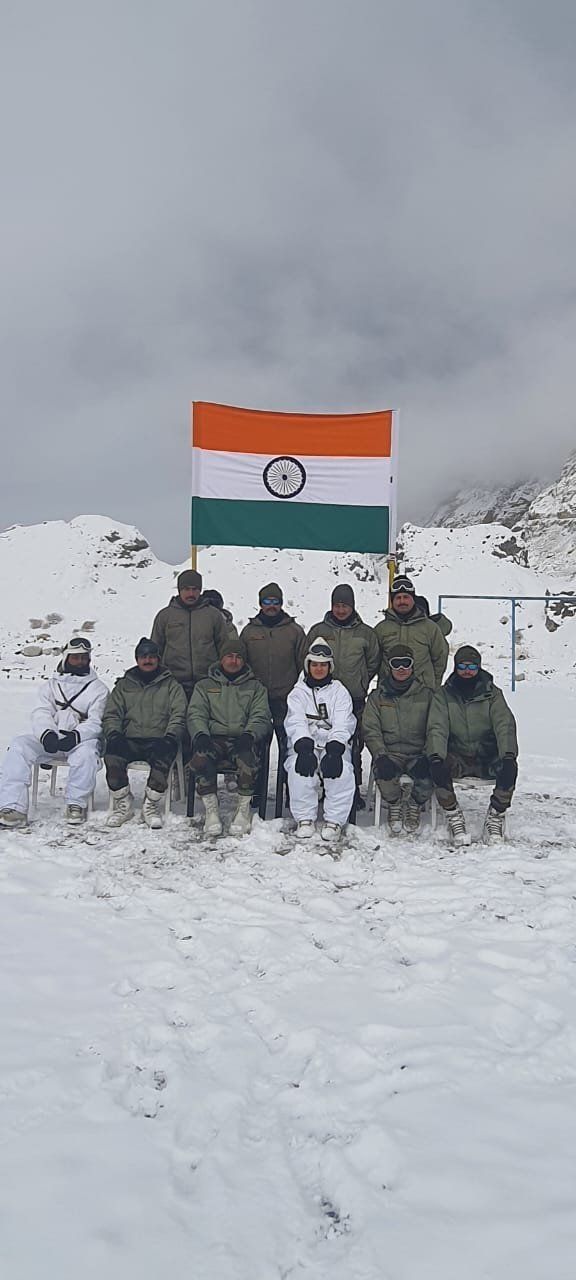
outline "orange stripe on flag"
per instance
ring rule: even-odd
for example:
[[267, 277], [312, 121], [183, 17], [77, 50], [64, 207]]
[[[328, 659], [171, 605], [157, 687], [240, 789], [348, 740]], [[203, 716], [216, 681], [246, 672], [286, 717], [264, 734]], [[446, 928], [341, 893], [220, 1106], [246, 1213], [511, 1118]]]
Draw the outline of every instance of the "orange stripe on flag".
[[198, 448], [233, 453], [276, 455], [280, 454], [337, 457], [389, 457], [391, 453], [393, 411], [338, 415], [281, 413], [252, 410], [206, 402], [194, 402], [192, 420], [193, 445]]

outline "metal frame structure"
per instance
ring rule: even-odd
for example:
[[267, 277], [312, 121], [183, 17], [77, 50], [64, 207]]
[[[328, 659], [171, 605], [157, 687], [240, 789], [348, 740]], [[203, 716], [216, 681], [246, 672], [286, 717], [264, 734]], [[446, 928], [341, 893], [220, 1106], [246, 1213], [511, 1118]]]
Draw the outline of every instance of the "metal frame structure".
[[554, 600], [569, 603], [576, 605], [576, 595], [559, 594], [537, 595], [488, 595], [466, 594], [443, 594], [438, 595], [438, 612], [442, 613], [442, 602], [449, 599], [486, 600], [492, 600], [502, 602], [509, 602], [511, 606], [511, 691], [515, 691], [517, 682], [516, 671], [516, 611], [518, 602], [529, 601], [543, 601], [548, 603]]

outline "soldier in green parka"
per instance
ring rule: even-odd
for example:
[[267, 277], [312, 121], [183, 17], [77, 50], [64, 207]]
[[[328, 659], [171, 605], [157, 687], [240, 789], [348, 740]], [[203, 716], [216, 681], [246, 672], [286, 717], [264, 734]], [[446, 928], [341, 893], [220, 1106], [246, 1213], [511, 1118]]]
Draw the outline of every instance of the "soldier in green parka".
[[[428, 715], [433, 692], [415, 676], [413, 655], [410, 649], [403, 645], [392, 646], [387, 660], [388, 674], [381, 678], [376, 689], [369, 694], [363, 716], [363, 732], [365, 742], [373, 758], [374, 777], [388, 809], [388, 824], [391, 834], [400, 834], [403, 825], [411, 833], [418, 831], [422, 811], [433, 790], [425, 751]], [[409, 797], [404, 802], [400, 780], [403, 775], [413, 779]]]
[[238, 636], [230, 634], [223, 643], [220, 661], [212, 665], [208, 676], [197, 682], [188, 705], [187, 724], [193, 751], [190, 764], [197, 777], [197, 789], [204, 802], [206, 814], [204, 830], [207, 835], [218, 835], [222, 832], [217, 793], [218, 766], [227, 763], [236, 771], [238, 784], [238, 805], [230, 829], [231, 835], [245, 835], [250, 829], [250, 801], [259, 776], [261, 747], [272, 732], [272, 722], [266, 689], [256, 678], [247, 663], [245, 646]]
[[440, 628], [416, 603], [415, 587], [409, 578], [399, 574], [393, 581], [390, 596], [390, 604], [382, 621], [378, 623], [375, 629], [382, 653], [381, 675], [386, 675], [385, 660], [393, 645], [400, 644], [408, 646], [413, 651], [415, 675], [433, 690], [440, 687], [447, 663], [449, 650], [447, 642]]
[[501, 691], [494, 683], [492, 676], [482, 668], [480, 652], [472, 646], [466, 645], [457, 650], [454, 660], [454, 669], [442, 688], [434, 694], [429, 713], [426, 750], [438, 802], [446, 812], [450, 833], [456, 845], [470, 844], [470, 836], [466, 833], [465, 820], [454, 791], [454, 780], [468, 776], [494, 780], [495, 784], [484, 826], [484, 838], [489, 844], [502, 840], [504, 832], [504, 814], [510, 805], [517, 778], [518, 745], [515, 719]]

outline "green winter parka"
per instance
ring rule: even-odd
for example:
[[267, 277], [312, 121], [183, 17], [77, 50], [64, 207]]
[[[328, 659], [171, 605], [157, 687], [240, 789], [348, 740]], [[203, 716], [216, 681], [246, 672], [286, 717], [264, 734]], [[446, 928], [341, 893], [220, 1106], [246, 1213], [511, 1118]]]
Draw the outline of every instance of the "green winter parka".
[[517, 756], [518, 748], [515, 719], [500, 689], [494, 685], [493, 678], [488, 672], [481, 669], [472, 698], [464, 698], [459, 694], [452, 674], [441, 689], [436, 692], [432, 701], [429, 714], [426, 753], [429, 757], [435, 755], [444, 760], [448, 753], [487, 762], [509, 755]]
[[161, 662], [178, 681], [189, 695], [197, 680], [206, 676], [210, 667], [221, 655], [222, 643], [232, 634], [237, 635], [235, 627], [220, 611], [201, 599], [195, 607], [184, 606], [177, 595], [157, 614], [153, 624], [151, 639], [159, 646]]
[[362, 719], [364, 741], [374, 759], [384, 755], [401, 760], [425, 755], [427, 727], [430, 704], [435, 695], [420, 679], [414, 678], [408, 687], [395, 687], [392, 679], [385, 679], [369, 694]]
[[405, 644], [413, 653], [415, 675], [433, 691], [440, 686], [447, 665], [449, 649], [445, 638], [436, 622], [432, 621], [420, 608], [416, 607], [408, 617], [401, 618], [392, 609], [388, 608], [382, 621], [374, 628], [382, 651], [381, 679], [385, 678], [388, 672], [386, 658], [390, 650], [397, 644]]
[[251, 732], [256, 739], [263, 739], [272, 735], [272, 722], [266, 689], [247, 666], [234, 680], [229, 679], [217, 663], [210, 667], [209, 675], [196, 684], [188, 706], [187, 725], [192, 742], [199, 733], [211, 736], [236, 737], [245, 732]]
[[249, 664], [256, 678], [263, 683], [271, 699], [285, 698], [294, 686], [301, 672], [305, 655], [307, 651], [306, 637], [302, 627], [289, 615], [285, 614], [280, 621], [271, 627], [258, 615], [250, 620], [242, 630], [241, 637], [246, 647]]
[[329, 610], [321, 622], [314, 624], [308, 632], [307, 647], [319, 637], [323, 637], [330, 645], [333, 651], [335, 664], [334, 677], [344, 684], [354, 701], [364, 700], [370, 683], [380, 666], [380, 648], [375, 629], [364, 623], [358, 614], [354, 613], [349, 621], [343, 625], [335, 623]]
[[181, 740], [185, 729], [187, 703], [184, 691], [176, 679], [164, 668], [160, 668], [153, 680], [145, 682], [141, 679], [139, 670], [136, 665], [118, 679], [108, 697], [103, 714], [102, 729], [106, 738], [115, 731], [129, 738], [160, 738], [170, 734]]

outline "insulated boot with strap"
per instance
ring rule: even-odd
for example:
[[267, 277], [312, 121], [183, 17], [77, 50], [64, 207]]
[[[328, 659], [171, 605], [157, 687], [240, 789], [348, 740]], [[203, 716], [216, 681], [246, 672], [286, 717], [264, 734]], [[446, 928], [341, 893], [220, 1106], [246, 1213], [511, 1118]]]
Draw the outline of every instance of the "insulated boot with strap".
[[315, 823], [310, 820], [300, 820], [298, 823], [295, 833], [295, 838], [299, 840], [306, 840], [312, 838], [315, 832]]
[[496, 810], [491, 806], [489, 806], [484, 825], [483, 834], [484, 843], [491, 844], [501, 843], [504, 839], [505, 831], [505, 814]]
[[410, 833], [416, 833], [420, 827], [422, 808], [414, 800], [410, 799], [406, 803], [404, 809], [404, 826], [406, 831]]
[[388, 827], [391, 834], [395, 836], [401, 834], [402, 830], [403, 806], [402, 799], [396, 802], [388, 804], [387, 809]]
[[87, 808], [79, 804], [71, 803], [66, 806], [66, 820], [69, 825], [80, 825], [86, 821], [87, 817]]
[[0, 826], [5, 828], [14, 829], [26, 827], [28, 823], [27, 815], [14, 809], [7, 808], [0, 810]]
[[469, 846], [472, 837], [466, 832], [465, 817], [459, 805], [454, 808], [446, 811], [446, 815], [450, 836], [453, 844], [457, 847]]
[[205, 818], [203, 830], [204, 834], [208, 836], [216, 836], [221, 835], [223, 829], [219, 811], [218, 798], [216, 794], [212, 793], [203, 796], [202, 798], [205, 810]]
[[252, 819], [250, 810], [251, 806], [251, 796], [241, 795], [238, 798], [237, 807], [229, 829], [230, 835], [235, 836], [244, 836], [250, 832]]
[[161, 792], [157, 792], [146, 786], [144, 801], [142, 808], [142, 817], [147, 826], [152, 829], [160, 829], [163, 825], [163, 820], [161, 812], [161, 806], [165, 801], [165, 793]]
[[119, 827], [132, 818], [133, 814], [133, 798], [128, 786], [121, 789], [112, 793], [113, 801], [113, 809], [107, 819], [107, 826], [112, 827]]
[[342, 826], [337, 823], [329, 821], [325, 821], [321, 831], [321, 839], [326, 842], [335, 843], [339, 840], [342, 832]]

